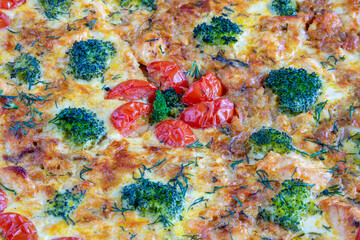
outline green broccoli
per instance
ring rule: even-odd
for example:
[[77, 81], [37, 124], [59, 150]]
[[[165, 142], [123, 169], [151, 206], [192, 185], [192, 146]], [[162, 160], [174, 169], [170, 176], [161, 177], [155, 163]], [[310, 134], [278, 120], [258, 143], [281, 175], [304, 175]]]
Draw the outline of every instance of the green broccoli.
[[72, 48], [69, 52], [69, 65], [71, 72], [76, 79], [90, 80], [97, 77], [102, 77], [108, 67], [110, 59], [116, 54], [116, 50], [114, 44], [108, 41], [104, 41], [95, 39], [90, 39], [86, 41], [77, 41], [74, 43]]
[[297, 15], [297, 5], [295, 0], [273, 0], [271, 4], [271, 7], [274, 12], [278, 15], [283, 16], [293, 16]]
[[151, 114], [150, 119], [150, 123], [155, 123], [159, 122], [168, 118], [175, 118], [179, 117], [182, 112], [183, 111], [184, 111], [187, 106], [187, 105], [182, 102], [181, 103], [182, 95], [184, 94], [177, 94], [175, 90], [172, 88], [162, 91], [157, 90], [156, 93], [156, 98], [153, 104], [154, 108]]
[[311, 190], [311, 186], [305, 183], [299, 179], [291, 179], [284, 182], [283, 181], [280, 193], [275, 196], [272, 200], [272, 205], [267, 209], [265, 209], [260, 213], [265, 220], [271, 221], [283, 227], [284, 229], [293, 231], [295, 232], [300, 231], [301, 221], [303, 218], [309, 215], [313, 215], [320, 212], [320, 211], [314, 203], [310, 202]]
[[40, 79], [41, 76], [40, 65], [39, 61], [34, 57], [28, 53], [23, 53], [17, 58], [16, 58], [14, 62], [10, 62], [6, 65], [10, 73], [10, 77], [12, 78], [16, 78], [17, 79], [19, 84], [24, 84], [22, 83], [28, 84], [29, 88], [29, 90], [35, 85], [41, 82]]
[[197, 39], [201, 42], [208, 45], [228, 45], [232, 43], [236, 43], [238, 41], [236, 37], [243, 32], [240, 28], [240, 26], [228, 19], [221, 16], [218, 17], [213, 17], [209, 25], [203, 23], [195, 27], [193, 31], [193, 37]]
[[77, 190], [77, 186], [76, 186], [70, 190], [72, 191], [67, 190], [63, 193], [56, 192], [56, 193], [55, 197], [51, 200], [47, 200], [47, 207], [46, 214], [48, 214], [52, 215], [56, 217], [60, 217], [63, 218], [67, 224], [69, 219], [74, 225], [74, 221], [70, 218], [70, 214], [74, 212], [77, 207], [79, 206], [82, 201], [84, 195], [85, 195], [86, 191], [79, 191]]
[[154, 215], [156, 216], [161, 215], [169, 219], [173, 219], [179, 215], [183, 208], [185, 195], [177, 189], [176, 185], [164, 184], [158, 182], [154, 182], [147, 179], [141, 178], [142, 179], [137, 179], [137, 183], [131, 184], [123, 188], [122, 193], [122, 199], [123, 203], [127, 208], [131, 208], [139, 211], [145, 215]]
[[106, 132], [104, 122], [98, 119], [96, 114], [93, 112], [84, 108], [70, 108], [70, 107], [62, 110], [55, 118], [50, 121], [50, 123], [54, 123], [64, 134], [66, 139], [77, 147], [82, 147], [86, 148], [91, 146], [97, 143], [105, 136]]
[[120, 0], [120, 3], [121, 7], [134, 7], [138, 9], [146, 8], [147, 9], [156, 10], [156, 0]]
[[297, 115], [301, 113], [309, 111], [315, 104], [319, 95], [319, 91], [322, 86], [322, 82], [315, 72], [310, 74], [303, 68], [298, 69], [290, 67], [288, 68], [283, 68], [276, 70], [272, 70], [267, 78], [264, 82], [264, 86], [270, 88], [273, 92], [279, 96], [279, 108], [280, 112], [290, 115]]
[[72, 4], [72, 0], [39, 0], [39, 2], [41, 5], [43, 9], [44, 13], [48, 19], [57, 19], [57, 18], [59, 15], [68, 14], [71, 6]]
[[270, 151], [273, 151], [279, 153], [279, 154], [288, 153], [294, 150], [294, 148], [292, 145], [292, 141], [291, 137], [286, 134], [286, 133], [278, 131], [278, 130], [270, 128], [263, 128], [258, 131], [253, 133], [249, 138], [249, 142], [255, 152], [260, 153], [266, 154]]

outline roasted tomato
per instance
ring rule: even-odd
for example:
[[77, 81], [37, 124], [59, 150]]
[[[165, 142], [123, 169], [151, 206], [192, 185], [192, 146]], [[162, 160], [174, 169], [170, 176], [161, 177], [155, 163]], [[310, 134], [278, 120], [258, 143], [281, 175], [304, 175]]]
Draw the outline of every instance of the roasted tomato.
[[0, 228], [4, 236], [9, 240], [37, 240], [38, 236], [37, 231], [33, 223], [27, 218], [19, 214], [15, 213], [4, 213], [0, 214]]
[[9, 10], [13, 9], [25, 3], [27, 1], [25, 0], [0, 0], [0, 9]]
[[0, 213], [1, 213], [6, 209], [7, 205], [7, 200], [6, 195], [0, 188]]
[[234, 104], [226, 98], [220, 98], [213, 101], [203, 102], [197, 104], [183, 111], [179, 118], [194, 128], [207, 128], [211, 127], [218, 126], [225, 123], [230, 123], [234, 114]]
[[159, 141], [167, 145], [169, 145], [173, 147], [180, 147], [193, 144], [196, 140], [196, 138], [194, 134], [188, 125], [184, 122], [180, 120], [165, 120], [158, 124], [155, 128], [155, 133]]
[[141, 115], [146, 114], [150, 114], [152, 110], [152, 106], [151, 105], [139, 102], [131, 102], [122, 105], [115, 110], [112, 114], [110, 119], [112, 124], [124, 137], [127, 136], [135, 130], [140, 124], [140, 123], [135, 124], [135, 122]]
[[360, 240], [360, 228], [358, 231], [356, 240]]
[[142, 98], [147, 98], [152, 103], [155, 99], [155, 93], [157, 89], [157, 88], [148, 82], [143, 80], [128, 80], [121, 83], [116, 86], [110, 91], [108, 93], [106, 97], [106, 99], [115, 99], [132, 101], [141, 99]]
[[167, 61], [158, 61], [150, 63], [147, 67], [147, 70], [149, 74], [153, 79], [161, 90], [165, 90], [171, 87], [175, 89], [175, 91], [179, 94], [184, 92], [188, 86], [188, 81], [185, 73], [176, 63]]
[[189, 106], [205, 101], [209, 101], [214, 100], [218, 98], [222, 95], [223, 91], [222, 85], [220, 80], [213, 74], [209, 71], [197, 81], [193, 83], [190, 87], [185, 93], [182, 99], [182, 103], [183, 102]]
[[62, 237], [60, 238], [56, 238], [52, 240], [83, 240], [81, 238], [75, 237]]
[[1, 12], [0, 13], [0, 30], [6, 28], [10, 25], [10, 19], [5, 13]]

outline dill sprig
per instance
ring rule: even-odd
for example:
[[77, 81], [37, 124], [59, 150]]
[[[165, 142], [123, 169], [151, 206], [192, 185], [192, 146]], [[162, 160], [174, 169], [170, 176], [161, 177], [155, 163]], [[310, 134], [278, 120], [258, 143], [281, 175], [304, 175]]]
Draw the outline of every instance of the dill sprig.
[[327, 172], [328, 172], [334, 175], [339, 175], [343, 174], [341, 172], [341, 170], [338, 165], [336, 165], [334, 166], [330, 168], [329, 168]]
[[313, 136], [315, 137], [309, 137], [302, 140], [305, 141], [311, 142], [317, 144], [324, 148], [326, 148], [332, 153], [334, 153], [334, 151], [339, 152], [341, 149], [342, 151], [342, 146], [340, 142], [339, 141], [338, 145], [329, 145], [324, 143], [320, 140], [319, 140], [317, 136]]
[[164, 228], [165, 227], [168, 227], [173, 226], [173, 222], [172, 224], [162, 213], [161, 215], [159, 215], [157, 219], [152, 223], [148, 224], [149, 225], [153, 225], [157, 223], [163, 223]]
[[20, 107], [18, 106], [11, 100], [9, 101], [11, 102], [6, 102], [4, 107], [3, 105], [3, 108], [8, 109], [17, 109]]
[[37, 125], [38, 125], [37, 123], [33, 122], [33, 117], [35, 116], [33, 116], [27, 121], [11, 121], [12, 125], [11, 123], [9, 130], [11, 132], [13, 131], [15, 136], [16, 135], [17, 135], [19, 130], [21, 130], [23, 134], [27, 135], [28, 133], [29, 132], [25, 131], [25, 128], [33, 128]]
[[84, 165], [83, 164], [83, 169], [81, 169], [79, 176], [81, 180], [87, 181], [93, 183], [95, 183], [89, 180], [84, 179], [82, 175], [86, 173], [87, 172], [92, 171], [93, 169]]
[[328, 101], [327, 99], [325, 102], [321, 102], [316, 105], [315, 107], [315, 111], [314, 116], [313, 116], [316, 122], [316, 126], [320, 125], [319, 124], [320, 119], [321, 117], [321, 113]]
[[263, 170], [257, 170], [256, 173], [259, 177], [261, 179], [257, 181], [261, 183], [266, 187], [264, 188], [270, 188], [268, 189], [274, 190], [269, 183], [274, 182], [274, 180], [269, 180], [268, 178], [269, 176], [267, 172]]
[[97, 18], [95, 18], [95, 19], [87, 23], [86, 24], [87, 27], [91, 30], [92, 30], [97, 21]]
[[205, 202], [209, 200], [207, 199], [206, 199], [203, 197], [197, 199], [189, 206], [188, 211], [191, 209], [196, 205], [202, 202]]
[[230, 165], [234, 171], [236, 165], [240, 164], [241, 163], [245, 161], [242, 159], [234, 161], [233, 161]]
[[320, 192], [319, 197], [322, 196], [330, 196], [337, 195], [344, 196], [344, 195], [341, 191], [342, 189], [338, 184], [330, 187], [329, 187], [326, 189]]
[[229, 186], [216, 186], [214, 187], [212, 192], [204, 192], [207, 194], [213, 194], [218, 190], [223, 188], [227, 188]]
[[149, 168], [147, 168], [144, 164], [140, 164], [143, 166], [144, 172], [147, 170], [150, 172], [152, 172], [150, 171], [156, 167], [160, 166], [162, 164], [166, 161], [166, 158], [162, 159], [164, 160], [160, 160], [160, 158], [156, 164]]
[[329, 151], [325, 148], [321, 150], [310, 155], [311, 158], [313, 158], [328, 152]]
[[196, 79], [198, 79], [202, 77], [202, 74], [201, 74], [198, 66], [196, 62], [195, 60], [190, 70], [185, 72], [186, 74], [186, 75], [194, 77]]
[[202, 148], [205, 146], [198, 140], [196, 140], [193, 144], [189, 145], [186, 145], [186, 147], [191, 148]]
[[115, 205], [111, 207], [110, 211], [116, 212], [120, 212], [126, 222], [126, 218], [124, 214], [124, 213], [128, 211], [134, 211], [134, 209], [130, 208], [124, 208], [122, 207], [121, 209], [117, 207], [119, 206], [116, 205], [116, 203], [113, 204]]
[[0, 184], [6, 191], [8, 191], [13, 192], [16, 197], [17, 193], [14, 189], [11, 189], [7, 187], [1, 183]]

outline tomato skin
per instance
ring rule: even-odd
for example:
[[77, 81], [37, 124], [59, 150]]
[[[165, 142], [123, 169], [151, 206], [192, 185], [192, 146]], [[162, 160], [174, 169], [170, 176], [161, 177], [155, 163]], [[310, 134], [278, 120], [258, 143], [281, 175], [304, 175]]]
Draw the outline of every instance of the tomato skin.
[[8, 240], [37, 240], [38, 236], [37, 231], [33, 223], [27, 218], [26, 217], [16, 213], [12, 213], [6, 212], [8, 213], [4, 213], [0, 214], [0, 230], [1, 228], [3, 234], [6, 238]]
[[175, 120], [169, 119], [171, 120], [166, 120], [159, 123], [155, 128], [155, 133], [159, 141], [167, 145], [174, 147], [184, 147], [184, 146], [193, 144], [196, 140], [196, 137], [188, 125], [184, 122], [180, 120]]
[[5, 13], [1, 12], [0, 13], [0, 30], [6, 28], [10, 25], [11, 20], [10, 19]]
[[213, 101], [203, 102], [196, 104], [182, 112], [179, 118], [194, 128], [206, 128], [218, 126], [224, 123], [230, 123], [234, 114], [234, 104], [226, 98], [220, 98]]
[[27, 1], [25, 0], [0, 0], [0, 9], [9, 10], [13, 9], [25, 3]]
[[165, 90], [173, 87], [175, 91], [179, 94], [183, 93], [188, 86], [188, 81], [185, 73], [176, 63], [167, 61], [156, 61], [158, 62], [153, 62], [147, 65], [147, 70], [149, 74], [154, 80], [161, 90]]
[[115, 110], [112, 114], [110, 119], [113, 126], [125, 137], [129, 135], [131, 133], [137, 128], [139, 124], [134, 124], [135, 120], [144, 114], [150, 114], [152, 110], [152, 106], [151, 105], [139, 102], [130, 102], [122, 105]]
[[74, 237], [60, 237], [62, 238], [57, 238], [51, 240], [82, 240], [82, 238]]
[[202, 76], [199, 80], [193, 83], [190, 87], [185, 93], [181, 101], [189, 106], [205, 101], [209, 101], [214, 100], [220, 97], [223, 93], [223, 89], [221, 81], [212, 73], [208, 71], [207, 70], [206, 75]]
[[356, 240], [360, 240], [360, 228], [358, 231]]
[[7, 205], [7, 200], [6, 195], [0, 188], [0, 213], [1, 213], [6, 209]]
[[111, 91], [109, 91], [106, 97], [106, 99], [115, 99], [132, 101], [141, 99], [142, 98], [147, 98], [150, 102], [154, 102], [157, 88], [148, 82], [143, 80], [138, 80], [132, 79], [123, 82], [114, 87]]

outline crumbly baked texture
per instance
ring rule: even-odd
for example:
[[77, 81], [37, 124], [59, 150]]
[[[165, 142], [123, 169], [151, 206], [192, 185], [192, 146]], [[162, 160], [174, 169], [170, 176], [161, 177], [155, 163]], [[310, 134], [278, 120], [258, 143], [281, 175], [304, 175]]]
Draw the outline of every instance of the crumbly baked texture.
[[[8, 208], [4, 211], [20, 213], [30, 219], [36, 226], [40, 239], [73, 236], [88, 240], [99, 239], [340, 239], [356, 240], [360, 218], [360, 149], [356, 134], [360, 131], [360, 0], [326, 1], [297, 0], [297, 14], [292, 16], [276, 16], [269, 0], [157, 0], [155, 5], [141, 6], [152, 1], [73, 0], [68, 13], [49, 19], [39, 1], [29, 0], [25, 4], [5, 12], [13, 19], [9, 27], [0, 31], [0, 159], [0, 184], [8, 199]], [[107, 90], [128, 79], [150, 80], [144, 66], [155, 61], [173, 61], [186, 71], [191, 69], [195, 60], [201, 74], [210, 71], [220, 79], [226, 92], [224, 96], [235, 104], [235, 115], [231, 123], [217, 128], [192, 129], [203, 146], [175, 148], [164, 145], [156, 138], [153, 125], [146, 122], [140, 129], [125, 138], [110, 124], [111, 113], [127, 101], [105, 99]], [[316, 103], [309, 111], [294, 115], [279, 112], [279, 96], [263, 84], [271, 71], [287, 67], [301, 68], [320, 77], [322, 84]], [[182, 205], [178, 217], [164, 220], [164, 215], [143, 214], [143, 206], [132, 207], [121, 199], [123, 188], [143, 180], [135, 180], [142, 177], [158, 183], [170, 192], [175, 180], [187, 185], [184, 198], [178, 196]], [[311, 189], [310, 201], [318, 207], [316, 214], [298, 219], [300, 231], [288, 230], [264, 215], [264, 208], [268, 213], [284, 182], [293, 178], [303, 180]], [[61, 131], [51, 121], [63, 108], [89, 108], [103, 123], [107, 133], [89, 147], [77, 147], [67, 141]], [[106, 70], [91, 80], [75, 79], [69, 64], [69, 52], [76, 41], [96, 39], [111, 43], [115, 51], [106, 63]], [[241, 32], [231, 44], [216, 45], [206, 44], [194, 38], [193, 29], [203, 23], [209, 24], [212, 18], [222, 16], [241, 26]], [[281, 154], [271, 150], [264, 154], [254, 151], [249, 140], [250, 136], [264, 127], [275, 129], [291, 137], [293, 149]], [[36, 58], [40, 66], [40, 76], [29, 89], [29, 84], [10, 73], [8, 63], [12, 63], [24, 52]], [[49, 210], [50, 207], [59, 207], [63, 200], [50, 204], [46, 202], [77, 186], [75, 192], [68, 194], [74, 207], [66, 210]], [[190, 84], [196, 80], [189, 73], [188, 77]], [[10, 103], [16, 104], [18, 108], [8, 108]]]

